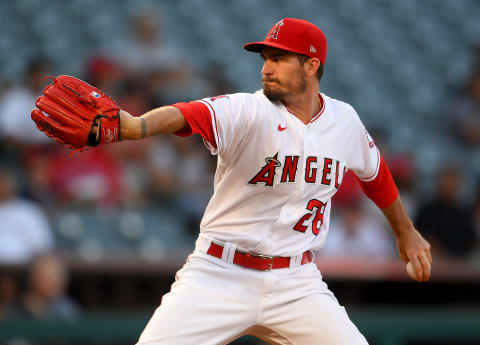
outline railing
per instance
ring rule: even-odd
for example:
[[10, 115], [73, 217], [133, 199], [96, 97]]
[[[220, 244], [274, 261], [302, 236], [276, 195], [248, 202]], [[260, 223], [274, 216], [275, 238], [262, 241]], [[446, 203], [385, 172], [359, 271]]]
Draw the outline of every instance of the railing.
[[[454, 311], [443, 308], [424, 310], [409, 309], [395, 310], [375, 309], [351, 311], [350, 317], [365, 336], [377, 345], [403, 345], [413, 341], [444, 342], [459, 344], [476, 342], [480, 343], [480, 314], [479, 310], [469, 311]], [[61, 340], [66, 343], [79, 341], [96, 343], [108, 341], [129, 342], [134, 343], [145, 326], [152, 312], [137, 312], [135, 313], [113, 313], [91, 314], [74, 321], [37, 321], [20, 319], [0, 322], [0, 341], [11, 339], [25, 339], [47, 344], [52, 341]]]

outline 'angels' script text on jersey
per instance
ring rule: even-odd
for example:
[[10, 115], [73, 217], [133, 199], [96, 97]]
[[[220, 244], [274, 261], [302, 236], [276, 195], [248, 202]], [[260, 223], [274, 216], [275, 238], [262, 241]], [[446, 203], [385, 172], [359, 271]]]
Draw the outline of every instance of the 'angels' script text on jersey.
[[[324, 158], [313, 156], [308, 156], [305, 160], [305, 172], [303, 175], [305, 182], [313, 184], [319, 182], [324, 185], [329, 185], [333, 184], [336, 189], [338, 189], [343, 178], [346, 168], [340, 171], [340, 161], [330, 158]], [[299, 160], [299, 156], [285, 156], [283, 165], [278, 159], [278, 152], [274, 156], [265, 158], [266, 164], [247, 182], [252, 185], [263, 183], [267, 186], [273, 186], [275, 177], [277, 172], [277, 168], [283, 167], [282, 169], [280, 183], [296, 183]], [[320, 171], [320, 169], [323, 162], [323, 167]]]

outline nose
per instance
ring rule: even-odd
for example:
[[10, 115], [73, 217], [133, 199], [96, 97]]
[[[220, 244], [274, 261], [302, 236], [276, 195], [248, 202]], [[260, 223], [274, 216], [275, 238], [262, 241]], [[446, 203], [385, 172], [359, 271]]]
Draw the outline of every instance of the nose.
[[273, 71], [273, 65], [267, 58], [264, 62], [262, 69], [262, 75], [267, 76], [268, 76], [272, 75]]

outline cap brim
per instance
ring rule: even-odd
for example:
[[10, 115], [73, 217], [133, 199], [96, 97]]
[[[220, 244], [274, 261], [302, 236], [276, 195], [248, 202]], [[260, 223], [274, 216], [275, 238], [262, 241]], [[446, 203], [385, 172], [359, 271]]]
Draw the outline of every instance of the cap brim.
[[257, 53], [261, 53], [264, 48], [266, 47], [270, 47], [280, 49], [291, 52], [299, 54], [303, 54], [302, 53], [294, 50], [284, 45], [272, 42], [265, 42], [261, 41], [263, 42], [254, 42], [248, 43], [243, 46], [244, 49], [248, 51]]

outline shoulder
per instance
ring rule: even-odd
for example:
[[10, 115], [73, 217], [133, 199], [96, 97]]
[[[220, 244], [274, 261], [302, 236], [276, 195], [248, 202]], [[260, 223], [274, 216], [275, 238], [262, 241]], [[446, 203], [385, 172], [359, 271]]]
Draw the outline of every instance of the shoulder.
[[321, 93], [323, 99], [326, 104], [326, 106], [333, 110], [340, 115], [358, 117], [358, 116], [353, 106], [346, 102], [335, 99], [328, 96], [322, 93], [322, 95]]
[[204, 98], [202, 101], [205, 101], [211, 104], [220, 103], [228, 103], [242, 105], [253, 105], [270, 102], [263, 94], [261, 91], [258, 91], [254, 93], [235, 93], [222, 95], [211, 97]]
[[360, 118], [353, 106], [346, 102], [335, 99], [328, 96], [322, 93], [322, 98], [326, 104], [326, 108], [330, 109], [332, 114], [339, 120], [345, 120], [349, 121], [353, 124], [357, 124], [361, 122]]
[[236, 93], [204, 98], [200, 101], [208, 106], [210, 110], [216, 113], [241, 116], [247, 118], [255, 118], [259, 113], [263, 113], [267, 111], [272, 111], [271, 107], [275, 107], [275, 105], [266, 98], [261, 90], [254, 93]]

